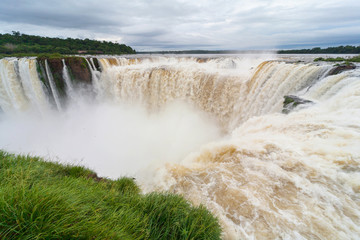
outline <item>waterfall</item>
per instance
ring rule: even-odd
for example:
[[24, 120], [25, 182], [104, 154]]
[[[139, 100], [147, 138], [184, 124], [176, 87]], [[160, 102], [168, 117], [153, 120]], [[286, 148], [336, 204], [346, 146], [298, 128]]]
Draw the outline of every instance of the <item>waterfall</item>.
[[101, 92], [99, 80], [100, 76], [100, 72], [96, 70], [95, 64], [94, 63], [93, 58], [90, 58], [90, 63], [89, 61], [86, 57], [85, 59], [89, 67], [91, 74], [92, 79], [93, 87], [94, 90], [97, 95], [100, 95], [100, 91]]
[[64, 59], [62, 59], [63, 67], [63, 73], [62, 71], [63, 78], [65, 81], [66, 87], [66, 91], [69, 97], [74, 100], [75, 98], [75, 91], [71, 81], [71, 77], [70, 76]]
[[[56, 77], [59, 72], [51, 72], [50, 62], [45, 61], [46, 74], [59, 112], [47, 114], [42, 120], [30, 118], [27, 113], [18, 119], [0, 120], [0, 148], [13, 151], [39, 153], [47, 156], [75, 158], [106, 177], [120, 177], [128, 166], [134, 167], [135, 176], [143, 191], [168, 191], [181, 194], [195, 205], [203, 204], [218, 217], [224, 232], [223, 239], [356, 239], [360, 238], [360, 72], [359, 68], [330, 76], [326, 75], [333, 65], [285, 61], [249, 56], [208, 56], [170, 57], [159, 56], [134, 58], [114, 57], [96, 59], [102, 72], [95, 67], [94, 59], [85, 59], [91, 74], [93, 91], [97, 93], [97, 98], [89, 104], [68, 104], [67, 108], [60, 105], [62, 99], [58, 93], [52, 74]], [[29, 111], [29, 106], [46, 109], [49, 102], [36, 70], [36, 59], [0, 59], [0, 106], [4, 113]], [[284, 95], [294, 95], [312, 101], [313, 104], [299, 106], [287, 114], [282, 114]], [[68, 95], [86, 93], [87, 89], [81, 91], [72, 87], [67, 67], [63, 59], [61, 67]]]
[[1, 94], [0, 99], [1, 106], [6, 112], [11, 111], [25, 111], [28, 107], [28, 103], [23, 89], [20, 81], [19, 80], [18, 73], [16, 72], [16, 68], [17, 60], [15, 59], [10, 60], [4, 59], [0, 59], [0, 81], [1, 79], [0, 90]]
[[21, 82], [25, 92], [25, 94], [32, 104], [40, 113], [44, 114], [50, 109], [49, 100], [45, 92], [44, 87], [38, 76], [36, 65], [36, 59], [28, 59], [22, 58], [24, 59], [19, 59], [19, 69]]
[[[218, 122], [226, 131], [230, 131], [238, 125], [252, 117], [282, 111], [283, 96], [298, 92], [320, 78], [328, 70], [330, 66], [318, 66], [310, 64], [296, 64], [273, 61], [264, 63], [259, 66], [253, 76], [245, 76], [237, 74], [236, 65], [243, 66], [240, 61], [235, 65], [231, 59], [231, 69], [226, 58], [225, 63], [218, 60], [216, 63], [209, 61], [205, 64], [197, 62], [197, 59], [185, 59], [181, 62], [174, 64], [169, 60], [150, 63], [144, 61], [135, 66], [119, 65], [111, 64], [109, 59], [99, 59], [104, 70], [101, 77], [102, 90], [106, 96], [110, 95], [119, 101], [141, 101], [151, 109], [156, 109], [176, 99], [188, 101], [217, 118]], [[206, 65], [214, 67], [210, 72]]]
[[91, 70], [95, 71], [96, 70], [96, 66], [95, 66], [93, 58], [90, 58], [90, 63], [87, 58], [86, 60], [89, 65]]
[[45, 60], [45, 67], [47, 76], [50, 86], [55, 102], [58, 110], [62, 110], [59, 96], [58, 91], [55, 84], [51, 71], [49, 67], [48, 62], [49, 61]]

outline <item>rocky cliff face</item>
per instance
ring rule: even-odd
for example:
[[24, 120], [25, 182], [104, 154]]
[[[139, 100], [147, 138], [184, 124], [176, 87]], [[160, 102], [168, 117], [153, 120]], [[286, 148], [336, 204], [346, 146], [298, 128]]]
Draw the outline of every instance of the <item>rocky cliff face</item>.
[[52, 59], [47, 59], [49, 67], [51, 71], [52, 76], [53, 76], [56, 87], [61, 97], [63, 97], [66, 95], [65, 90], [65, 82], [62, 75], [63, 64], [62, 63], [62, 59], [56, 58]]
[[65, 58], [65, 62], [68, 67], [70, 74], [71, 77], [73, 81], [78, 82], [89, 84], [91, 84], [91, 75], [88, 64], [87, 63], [85, 59], [86, 58], [78, 57], [67, 57], [69, 58]]
[[91, 84], [92, 82], [91, 73], [88, 65], [85, 58], [81, 57], [67, 57], [65, 58], [42, 58], [38, 59], [38, 71], [41, 79], [45, 85], [48, 89], [50, 91], [49, 81], [46, 72], [45, 62], [47, 61], [50, 71], [56, 85], [57, 90], [61, 98], [66, 96], [66, 82], [64, 78], [64, 63], [66, 64], [68, 73], [74, 86], [81, 84]]

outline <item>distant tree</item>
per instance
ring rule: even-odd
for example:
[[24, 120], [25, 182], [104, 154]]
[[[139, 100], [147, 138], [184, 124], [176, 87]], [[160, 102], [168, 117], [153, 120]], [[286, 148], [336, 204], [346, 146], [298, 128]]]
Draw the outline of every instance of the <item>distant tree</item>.
[[19, 31], [12, 31], [13, 36], [18, 37], [21, 35]]

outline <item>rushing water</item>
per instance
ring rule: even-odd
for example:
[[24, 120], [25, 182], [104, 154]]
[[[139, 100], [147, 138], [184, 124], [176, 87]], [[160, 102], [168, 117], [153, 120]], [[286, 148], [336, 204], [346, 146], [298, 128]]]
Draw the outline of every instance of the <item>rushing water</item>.
[[[85, 164], [102, 175], [115, 178], [125, 174], [135, 175], [145, 191], [166, 190], [182, 194], [194, 204], [204, 204], [219, 218], [224, 230], [223, 239], [360, 239], [360, 71], [356, 69], [328, 77], [331, 64], [318, 65], [302, 62], [284, 62], [268, 56], [228, 56], [206, 58], [184, 57], [98, 58], [102, 72], [97, 71], [93, 59], [86, 60], [91, 72], [96, 100], [84, 96], [84, 90], [76, 93], [69, 80], [66, 85], [75, 104], [71, 104], [61, 112], [56, 112], [49, 102], [49, 95], [36, 74], [36, 59], [0, 59], [0, 106], [5, 113], [0, 120], [0, 147], [8, 151], [40, 154], [52, 160], [57, 157], [61, 160]], [[288, 114], [282, 114], [283, 97], [289, 93], [315, 102], [296, 109]], [[64, 63], [63, 75], [68, 78], [67, 68]], [[52, 75], [46, 65], [47, 75]]]

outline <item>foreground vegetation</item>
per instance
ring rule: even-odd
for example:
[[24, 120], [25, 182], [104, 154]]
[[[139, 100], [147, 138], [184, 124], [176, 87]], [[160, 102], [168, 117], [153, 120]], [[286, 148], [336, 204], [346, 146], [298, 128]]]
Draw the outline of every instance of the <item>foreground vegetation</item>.
[[95, 173], [85, 168], [78, 166], [62, 165], [44, 161], [39, 158], [26, 156], [17, 156], [0, 151], [0, 239], [220, 239], [220, 228], [216, 219], [203, 206], [193, 207], [180, 196], [167, 193], [161, 193], [141, 194], [138, 187], [131, 178], [122, 178], [114, 181], [97, 177]]
[[0, 54], [4, 55], [19, 56], [32, 56], [43, 53], [77, 54], [132, 54], [136, 52], [130, 47], [124, 44], [120, 44], [111, 42], [86, 39], [81, 39], [65, 38], [67, 39], [45, 37], [23, 34], [14, 31], [12, 34], [0, 34]]

